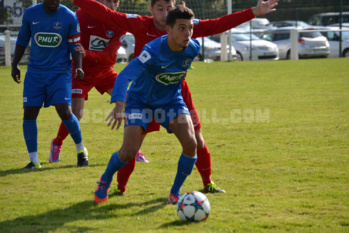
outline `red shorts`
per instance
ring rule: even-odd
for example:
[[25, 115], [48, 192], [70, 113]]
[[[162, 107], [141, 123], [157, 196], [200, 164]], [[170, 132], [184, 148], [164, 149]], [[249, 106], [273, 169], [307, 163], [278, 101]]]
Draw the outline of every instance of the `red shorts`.
[[114, 87], [114, 83], [118, 74], [112, 69], [111, 69], [104, 71], [86, 72], [83, 80], [72, 79], [72, 98], [85, 98], [85, 100], [88, 100], [88, 92], [94, 87], [102, 94], [103, 94], [108, 90]]
[[[182, 87], [181, 93], [184, 101], [189, 110], [194, 127], [195, 131], [201, 129], [201, 125], [200, 121], [199, 116], [195, 108], [194, 104], [192, 100], [191, 93], [188, 85], [186, 81], [184, 79], [181, 83], [181, 89]], [[155, 122], [153, 118], [152, 122], [151, 122], [143, 133], [144, 134], [146, 134], [155, 131], [159, 131], [160, 129], [160, 125], [156, 122]]]

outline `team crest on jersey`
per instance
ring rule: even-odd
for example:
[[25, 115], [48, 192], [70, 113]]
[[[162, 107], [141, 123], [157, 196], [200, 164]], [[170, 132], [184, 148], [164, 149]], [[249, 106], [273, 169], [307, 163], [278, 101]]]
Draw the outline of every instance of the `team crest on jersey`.
[[93, 35], [90, 36], [89, 50], [98, 51], [102, 51], [108, 46], [110, 41], [109, 39], [106, 39]]
[[41, 47], [55, 47], [59, 46], [62, 41], [62, 39], [61, 35], [56, 33], [39, 32], [35, 34], [34, 38], [37, 45]]
[[138, 57], [139, 60], [143, 63], [147, 62], [150, 58], [151, 60], [151, 55], [146, 51], [144, 50]]
[[60, 22], [56, 22], [53, 24], [53, 28], [57, 30], [61, 29], [62, 25], [62, 23]]
[[177, 83], [181, 80], [185, 73], [184, 70], [183, 72], [169, 73], [163, 73], [156, 76], [156, 81], [157, 81], [166, 85], [172, 84], [176, 84]]
[[193, 24], [196, 25], [194, 24], [199, 24], [199, 19], [193, 19]]
[[182, 62], [182, 67], [188, 67], [191, 63], [191, 59], [187, 59]]
[[113, 31], [108, 30], [106, 34], [107, 37], [109, 38], [113, 37], [114, 33]]

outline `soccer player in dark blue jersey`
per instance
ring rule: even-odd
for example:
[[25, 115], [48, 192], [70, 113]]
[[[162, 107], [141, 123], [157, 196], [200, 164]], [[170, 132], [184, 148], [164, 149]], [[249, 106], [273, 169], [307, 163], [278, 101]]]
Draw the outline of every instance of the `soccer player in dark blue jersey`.
[[23, 132], [27, 148], [29, 154], [30, 162], [25, 168], [28, 169], [35, 169], [41, 167], [38, 157], [37, 146], [37, 126], [36, 119], [42, 106], [47, 107], [54, 105], [58, 114], [68, 129], [75, 143], [78, 156], [77, 166], [88, 166], [88, 153], [82, 141], [80, 126], [78, 121], [71, 109], [71, 74], [72, 70], [70, 53], [76, 65], [75, 74], [75, 79], [83, 79], [84, 73], [82, 69], [82, 55], [77, 49], [80, 38], [80, 28], [76, 15], [66, 7], [60, 4], [60, 0], [44, 0], [44, 2], [31, 7], [24, 12], [22, 25], [18, 37], [12, 67], [11, 75], [15, 82], [20, 83], [21, 76], [18, 64], [21, 59], [31, 39], [31, 45], [30, 58], [24, 83], [23, 96], [24, 117], [23, 118]]
[[[124, 166], [127, 162], [133, 159], [141, 146], [143, 132], [150, 123], [154, 119], [170, 132], [174, 133], [180, 142], [183, 150], [179, 160], [177, 173], [168, 199], [170, 203], [176, 204], [180, 196], [180, 189], [186, 178], [191, 173], [197, 158], [196, 151], [197, 145], [194, 128], [188, 109], [183, 100], [181, 93], [181, 82], [190, 65], [199, 52], [200, 48], [199, 42], [191, 38], [193, 31], [193, 12], [185, 6], [179, 5], [169, 11], [166, 22], [166, 30], [168, 34], [158, 38], [145, 45], [140, 55], [135, 59], [121, 72], [116, 80], [112, 94], [111, 103], [115, 102], [115, 107], [109, 116], [111, 128], [119, 128], [123, 120], [125, 120], [124, 139], [121, 149], [113, 154], [104, 173], [101, 177], [95, 192], [95, 203], [108, 201], [108, 192], [114, 173]], [[133, 81], [128, 92], [127, 87], [131, 80]], [[127, 94], [126, 109], [124, 101]]]

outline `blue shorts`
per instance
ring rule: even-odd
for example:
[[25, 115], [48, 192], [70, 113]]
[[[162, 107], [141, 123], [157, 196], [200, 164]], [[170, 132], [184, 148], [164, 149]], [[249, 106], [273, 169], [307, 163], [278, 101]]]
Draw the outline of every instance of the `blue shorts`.
[[49, 106], [62, 103], [71, 105], [71, 94], [72, 86], [71, 77], [71, 73], [40, 73], [27, 71], [24, 82], [23, 97], [23, 107], [34, 106], [42, 107], [44, 104], [44, 107], [49, 107]]
[[171, 121], [179, 116], [179, 115], [184, 114], [190, 115], [189, 111], [185, 104], [183, 100], [175, 100], [167, 106], [163, 108], [150, 108], [141, 103], [136, 97], [129, 95], [127, 97], [127, 101], [125, 109], [125, 113], [127, 117], [128, 125], [137, 125], [141, 126], [145, 130], [153, 119], [162, 126], [170, 133], [172, 133], [168, 126]]

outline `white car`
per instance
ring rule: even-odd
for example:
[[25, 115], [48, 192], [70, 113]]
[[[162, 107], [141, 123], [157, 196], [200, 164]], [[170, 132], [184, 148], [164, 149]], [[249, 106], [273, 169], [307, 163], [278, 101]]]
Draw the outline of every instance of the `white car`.
[[117, 58], [116, 63], [126, 63], [128, 61], [127, 58], [126, 51], [124, 47], [120, 46], [120, 47], [117, 52]]
[[[298, 44], [298, 52], [300, 58], [327, 58], [330, 52], [329, 44], [327, 40], [320, 32], [316, 32], [311, 30], [299, 33]], [[283, 27], [285, 28], [280, 28], [266, 31], [261, 37], [261, 39], [275, 43], [278, 46], [280, 59], [290, 59], [291, 51], [291, 45], [290, 34], [291, 30], [296, 27]]]
[[274, 43], [262, 40], [253, 34], [252, 34], [237, 30], [232, 30], [232, 43], [237, 53], [237, 61], [250, 60], [279, 60], [279, 52], [277, 47]]
[[[221, 44], [215, 41], [208, 38], [209, 37], [204, 37], [204, 48], [205, 58], [211, 59], [214, 60], [220, 60], [221, 56]], [[196, 38], [199, 42], [201, 46], [200, 54], [198, 55], [198, 59], [201, 60], [202, 60], [203, 49], [202, 44], [202, 38]], [[234, 61], [237, 55], [235, 50], [233, 46], [231, 50], [232, 52], [232, 57]], [[228, 46], [227, 45], [227, 54], [229, 50]]]
[[128, 31], [124, 37], [124, 38], [123, 42], [121, 46], [125, 49], [126, 54], [127, 62], [129, 62], [133, 59], [134, 59], [135, 41], [134, 35], [130, 33]]
[[[339, 53], [340, 41], [339, 42], [340, 36], [339, 27], [317, 27], [317, 29], [322, 30], [332, 30], [334, 31], [322, 32], [321, 33], [322, 35], [326, 37], [329, 43], [330, 47], [330, 52], [329, 57], [332, 58], [339, 57]], [[343, 31], [342, 34], [342, 49], [341, 53], [343, 57], [349, 57], [349, 31]], [[349, 28], [342, 28], [345, 29], [349, 29]]]

